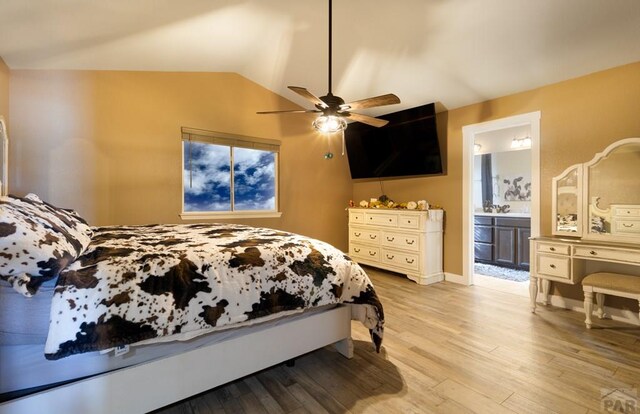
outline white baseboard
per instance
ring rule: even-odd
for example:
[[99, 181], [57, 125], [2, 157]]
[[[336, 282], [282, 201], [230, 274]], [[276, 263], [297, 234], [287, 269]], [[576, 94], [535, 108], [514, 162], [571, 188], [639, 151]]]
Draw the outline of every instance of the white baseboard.
[[[631, 324], [640, 325], [640, 319], [638, 314], [629, 310], [608, 307], [605, 305], [605, 312], [610, 318], [614, 320]], [[579, 301], [574, 299], [566, 298], [556, 295], [549, 295], [549, 304], [553, 306], [580, 312], [580, 313], [584, 313], [584, 305], [583, 301]], [[544, 307], [538, 300], [537, 306], [537, 310]], [[594, 316], [593, 321], [597, 323], [598, 318]]]
[[467, 285], [463, 276], [461, 275], [460, 275], [447, 272], [444, 273], [445, 277], [445, 281], [460, 284]]

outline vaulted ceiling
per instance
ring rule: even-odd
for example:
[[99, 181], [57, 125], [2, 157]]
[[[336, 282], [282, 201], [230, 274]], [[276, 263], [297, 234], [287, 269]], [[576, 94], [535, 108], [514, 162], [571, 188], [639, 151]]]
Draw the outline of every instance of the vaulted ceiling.
[[[391, 92], [400, 96], [402, 104], [367, 112], [376, 115], [433, 102], [450, 109], [510, 94], [640, 60], [640, 0], [333, 0], [333, 92], [350, 101]], [[0, 55], [11, 69], [84, 69], [236, 72], [306, 108], [309, 104], [287, 89], [287, 85], [303, 86], [319, 96], [327, 93], [328, 63], [328, 1], [322, 0], [1, 0], [0, 5]]]

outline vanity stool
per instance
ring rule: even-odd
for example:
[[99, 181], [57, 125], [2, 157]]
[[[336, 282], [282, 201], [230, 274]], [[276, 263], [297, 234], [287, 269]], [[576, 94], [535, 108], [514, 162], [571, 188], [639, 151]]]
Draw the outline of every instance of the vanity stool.
[[596, 293], [596, 300], [597, 304], [596, 315], [601, 319], [606, 317], [603, 309], [604, 301], [604, 295], [606, 294], [634, 299], [640, 303], [640, 276], [635, 276], [622, 274], [602, 272], [588, 274], [582, 281], [584, 296], [584, 308], [586, 317], [585, 322], [587, 329], [590, 329], [592, 324], [591, 317], [593, 309], [593, 294]]

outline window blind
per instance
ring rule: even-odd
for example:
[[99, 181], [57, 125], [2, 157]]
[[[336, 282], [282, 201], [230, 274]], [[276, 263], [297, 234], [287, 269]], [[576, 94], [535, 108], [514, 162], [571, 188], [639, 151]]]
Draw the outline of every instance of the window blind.
[[239, 147], [274, 152], [279, 152], [281, 142], [278, 140], [245, 136], [198, 129], [193, 128], [181, 127], [182, 141], [196, 141], [234, 147]]

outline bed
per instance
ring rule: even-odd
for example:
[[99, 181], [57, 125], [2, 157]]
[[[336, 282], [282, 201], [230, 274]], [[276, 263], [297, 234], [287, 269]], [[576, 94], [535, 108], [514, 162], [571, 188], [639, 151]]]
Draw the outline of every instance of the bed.
[[360, 320], [371, 332], [372, 344], [380, 350], [384, 320], [382, 307], [364, 270], [337, 249], [318, 240], [276, 230], [229, 224], [211, 224], [90, 227], [77, 213], [50, 205], [31, 193], [25, 197], [3, 196], [0, 202], [0, 373], [0, 413], [47, 412], [147, 412], [335, 342], [338, 351], [351, 358], [350, 320]]

